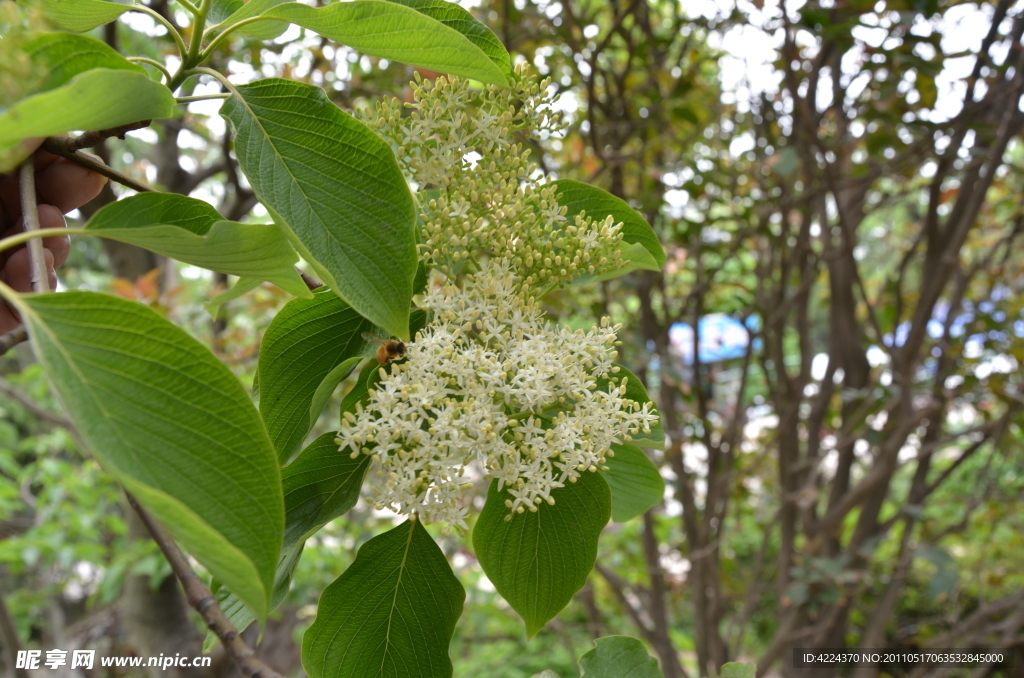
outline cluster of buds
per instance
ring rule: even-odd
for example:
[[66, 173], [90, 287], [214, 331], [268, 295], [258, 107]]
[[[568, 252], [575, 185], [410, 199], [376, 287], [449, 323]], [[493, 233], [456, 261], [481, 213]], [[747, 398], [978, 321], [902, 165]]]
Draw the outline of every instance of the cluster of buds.
[[548, 79], [538, 83], [529, 77], [528, 66], [519, 65], [513, 88], [491, 87], [476, 93], [460, 78], [440, 78], [432, 82], [416, 78], [410, 116], [402, 116], [403, 105], [396, 99], [386, 99], [377, 108], [374, 126], [392, 145], [404, 173], [419, 189], [423, 239], [421, 255], [428, 266], [450, 276], [460, 273], [468, 263], [487, 257], [506, 261], [525, 286], [543, 290], [581, 277], [621, 267], [620, 243], [623, 233], [611, 217], [596, 224], [591, 217], [577, 215], [568, 220], [565, 206], [559, 206], [556, 186], [542, 183], [543, 175], [530, 160], [530, 150], [514, 140], [518, 134], [529, 139], [560, 132], [562, 117], [553, 111]]

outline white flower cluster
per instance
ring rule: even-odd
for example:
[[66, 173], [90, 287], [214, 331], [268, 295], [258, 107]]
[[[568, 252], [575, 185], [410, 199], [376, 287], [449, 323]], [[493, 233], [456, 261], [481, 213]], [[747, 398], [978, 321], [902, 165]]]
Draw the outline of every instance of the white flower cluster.
[[615, 330], [605, 321], [587, 333], [545, 324], [536, 300], [522, 297], [522, 285], [506, 262], [494, 262], [458, 285], [449, 284], [429, 292], [423, 305], [434, 312], [434, 320], [407, 347], [407, 360], [392, 365], [372, 391], [367, 405], [345, 415], [338, 440], [343, 452], [373, 455], [379, 477], [372, 490], [376, 506], [465, 530], [467, 512], [468, 468], [495, 478], [513, 497], [506, 502], [511, 514], [537, 510], [542, 502], [555, 503], [550, 492], [602, 466], [611, 444], [627, 441], [630, 433], [648, 432], [657, 417], [648, 407], [626, 398], [626, 377], [615, 377]]
[[[458, 273], [464, 263], [483, 255], [507, 261], [525, 285], [540, 289], [620, 267], [621, 228], [611, 217], [599, 223], [581, 214], [569, 220], [553, 185], [539, 183], [543, 176], [530, 161], [530, 150], [515, 142], [516, 133], [532, 138], [558, 132], [562, 127], [561, 117], [553, 111], [549, 81], [535, 82], [525, 64], [518, 66], [512, 88], [491, 87], [474, 92], [462, 78], [440, 78], [432, 82], [416, 78], [412, 103], [402, 105], [398, 99], [385, 99], [377, 108], [375, 120], [369, 121], [391, 144], [405, 173], [420, 188], [423, 226], [422, 257], [430, 267], [449, 275]], [[413, 110], [410, 116], [402, 116], [403, 106]]]
[[489, 476], [508, 492], [509, 517], [553, 502], [552, 491], [602, 467], [613, 443], [625, 442], [657, 421], [649, 406], [627, 398], [626, 378], [616, 376], [616, 330], [605, 321], [587, 333], [545, 323], [538, 299], [553, 286], [589, 274], [604, 272], [620, 266], [621, 224], [576, 216], [570, 223], [553, 187], [542, 183], [526, 149], [512, 141], [516, 133], [534, 137], [557, 130], [561, 122], [552, 114], [547, 82], [534, 83], [522, 66], [512, 87], [472, 92], [465, 80], [442, 78], [433, 83], [416, 79], [412, 115], [402, 116], [398, 100], [382, 102], [372, 123], [391, 143], [407, 176], [429, 200], [421, 204], [422, 232], [421, 258], [446, 280], [427, 290], [419, 304], [432, 315], [429, 323], [406, 347], [405, 359], [383, 369], [365, 404], [345, 413], [337, 442], [344, 453], [373, 455], [378, 481], [371, 484], [375, 506], [465, 530], [472, 477]]

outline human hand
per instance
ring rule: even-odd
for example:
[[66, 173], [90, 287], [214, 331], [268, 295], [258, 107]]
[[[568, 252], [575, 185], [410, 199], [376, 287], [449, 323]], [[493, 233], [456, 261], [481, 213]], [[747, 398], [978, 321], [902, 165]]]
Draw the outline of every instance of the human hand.
[[[60, 228], [67, 226], [63, 215], [85, 204], [97, 196], [106, 182], [106, 178], [59, 156], [37, 150], [34, 155], [39, 219], [41, 229]], [[0, 237], [7, 237], [24, 231], [17, 171], [6, 174], [0, 174]], [[19, 292], [32, 292], [29, 254], [27, 247], [23, 244], [0, 253], [0, 280]], [[56, 285], [55, 269], [66, 261], [70, 248], [70, 238], [65, 235], [43, 238], [45, 258], [52, 290]], [[8, 333], [20, 324], [20, 316], [7, 304], [0, 301], [0, 334]], [[43, 142], [39, 139], [35, 147]]]

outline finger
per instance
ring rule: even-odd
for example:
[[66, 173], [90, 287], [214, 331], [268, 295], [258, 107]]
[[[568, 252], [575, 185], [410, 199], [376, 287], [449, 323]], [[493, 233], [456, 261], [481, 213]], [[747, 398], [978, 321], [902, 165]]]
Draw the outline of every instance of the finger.
[[[66, 261], [70, 251], [70, 237], [65, 235], [60, 235], [43, 238], [44, 247], [50, 250], [54, 257], [55, 267], [59, 268]], [[40, 205], [38, 210], [40, 221], [40, 229], [66, 228], [66, 222], [59, 209], [51, 205]], [[5, 238], [23, 232], [23, 220], [19, 220], [16, 224], [0, 233], [0, 239]], [[0, 253], [0, 266], [3, 266], [12, 254], [25, 248], [23, 244]]]
[[[5, 301], [0, 301], [0, 334], [5, 334], [17, 328], [21, 323], [20, 313]], [[0, 273], [0, 281], [7, 283], [7, 272], [5, 267]]]
[[[10, 256], [4, 269], [4, 274], [7, 284], [16, 291], [24, 293], [33, 292], [32, 285], [31, 267], [28, 249], [20, 249]], [[53, 290], [56, 286], [56, 277], [53, 267], [53, 254], [48, 249], [44, 249], [44, 254], [49, 281], [49, 289]]]
[[[64, 264], [70, 252], [70, 237], [65, 234], [43, 238], [44, 247], [53, 254], [53, 268], [59, 268]], [[66, 228], [66, 222], [63, 215], [59, 209], [52, 205], [39, 205], [40, 229]]]
[[107, 178], [61, 157], [37, 174], [37, 191], [41, 199], [40, 202], [56, 206], [62, 213], [67, 213], [85, 204], [97, 196], [106, 182]]
[[20, 317], [4, 302], [0, 301], [0, 334], [5, 334], [14, 330], [20, 325]]

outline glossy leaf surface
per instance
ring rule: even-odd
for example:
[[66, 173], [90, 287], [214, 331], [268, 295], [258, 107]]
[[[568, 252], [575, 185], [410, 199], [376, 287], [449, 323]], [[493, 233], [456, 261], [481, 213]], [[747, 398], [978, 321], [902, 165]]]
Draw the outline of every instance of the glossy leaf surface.
[[270, 324], [263, 338], [258, 365], [258, 375], [260, 387], [260, 410], [282, 462], [290, 458], [302, 443], [311, 427], [311, 405], [322, 382], [334, 369], [351, 357], [370, 355], [377, 347], [362, 335], [379, 333], [377, 328], [329, 290], [321, 288], [315, 291], [312, 300], [296, 299], [287, 303]]
[[353, 563], [321, 596], [316, 619], [304, 635], [302, 651], [303, 666], [311, 678], [451, 678], [453, 669], [449, 654], [449, 645], [465, 599], [465, 592], [438, 546], [418, 521], [409, 521], [369, 541], [360, 548]]
[[285, 547], [298, 543], [310, 533], [334, 519], [344, 514], [356, 504], [365, 473], [371, 458], [367, 454], [351, 460], [350, 451], [341, 452], [335, 440], [337, 433], [331, 432], [320, 436], [299, 455], [296, 460], [282, 470], [286, 512]]
[[514, 515], [509, 521], [505, 501], [512, 497], [506, 490], [498, 491], [496, 481], [492, 482], [485, 505], [473, 529], [473, 546], [481, 566], [498, 591], [525, 621], [527, 637], [531, 638], [564, 608], [579, 589], [585, 584], [596, 559], [599, 536], [610, 518], [611, 496], [609, 488], [601, 474], [586, 472], [576, 481], [551, 492], [555, 505], [542, 504], [537, 511]]

